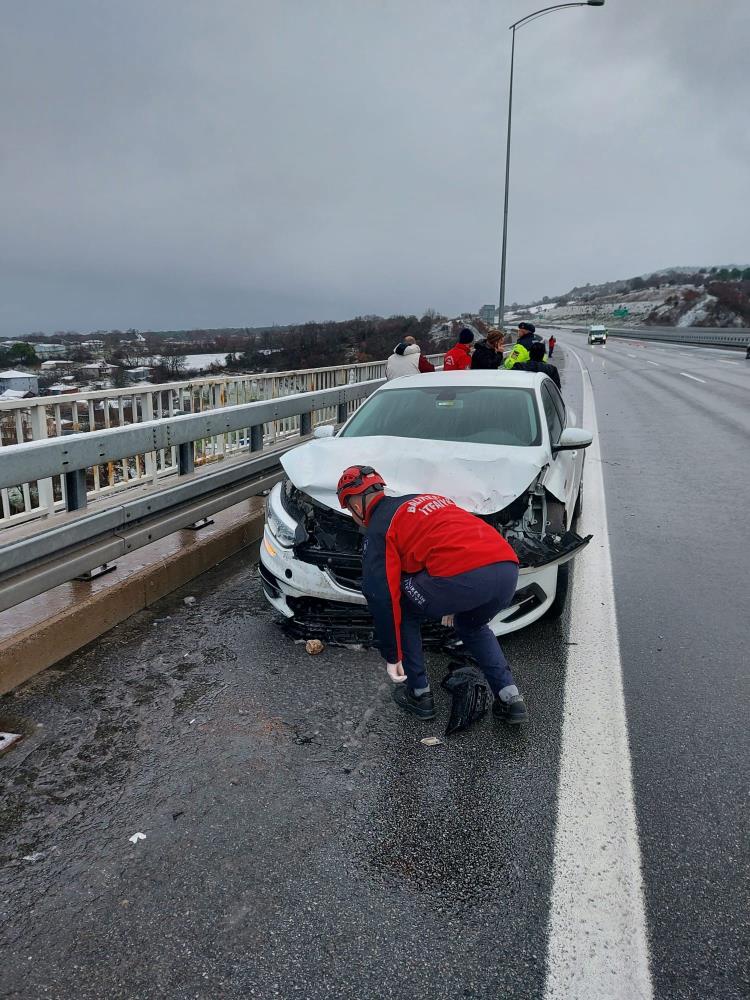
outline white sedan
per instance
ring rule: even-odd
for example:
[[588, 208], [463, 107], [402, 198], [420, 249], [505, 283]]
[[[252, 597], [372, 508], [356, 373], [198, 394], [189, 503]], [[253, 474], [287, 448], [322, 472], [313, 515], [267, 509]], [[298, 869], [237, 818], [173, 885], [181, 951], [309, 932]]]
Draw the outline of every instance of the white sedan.
[[296, 620], [301, 632], [360, 642], [370, 625], [361, 588], [361, 550], [363, 537], [350, 515], [339, 508], [335, 484], [346, 466], [371, 465], [385, 478], [388, 494], [439, 493], [495, 526], [514, 548], [520, 558], [519, 586], [512, 603], [489, 624], [497, 636], [517, 630], [544, 616], [554, 617], [562, 614], [568, 590], [568, 562], [588, 543], [571, 529], [579, 504], [585, 448], [592, 442], [591, 434], [575, 426], [575, 419], [551, 379], [542, 374], [500, 370], [424, 374], [395, 379], [378, 388], [334, 435], [333, 428], [316, 428], [317, 439], [289, 451], [281, 461], [288, 478], [275, 486], [268, 497], [259, 571], [267, 599], [284, 617]]

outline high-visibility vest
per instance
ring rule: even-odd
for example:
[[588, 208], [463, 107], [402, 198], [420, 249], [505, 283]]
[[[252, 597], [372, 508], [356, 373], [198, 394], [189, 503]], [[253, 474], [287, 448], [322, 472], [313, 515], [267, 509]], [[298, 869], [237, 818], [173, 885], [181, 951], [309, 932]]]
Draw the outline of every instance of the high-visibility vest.
[[508, 370], [512, 369], [516, 364], [526, 362], [530, 360], [530, 354], [527, 348], [519, 343], [517, 343], [513, 348], [507, 359], [504, 362], [503, 367]]

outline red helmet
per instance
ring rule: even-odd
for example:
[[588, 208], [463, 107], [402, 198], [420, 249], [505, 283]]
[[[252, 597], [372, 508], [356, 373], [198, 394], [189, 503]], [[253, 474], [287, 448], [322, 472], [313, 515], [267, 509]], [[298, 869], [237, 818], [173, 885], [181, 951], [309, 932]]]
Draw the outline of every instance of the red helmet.
[[350, 497], [364, 494], [375, 488], [382, 493], [385, 482], [378, 472], [368, 466], [352, 466], [344, 470], [337, 484], [337, 493], [341, 508], [347, 507], [346, 501]]

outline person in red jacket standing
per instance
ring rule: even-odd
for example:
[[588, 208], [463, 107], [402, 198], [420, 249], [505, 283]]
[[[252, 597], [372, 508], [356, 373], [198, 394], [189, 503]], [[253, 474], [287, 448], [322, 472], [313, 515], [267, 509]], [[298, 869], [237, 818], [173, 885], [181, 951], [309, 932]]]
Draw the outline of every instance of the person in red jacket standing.
[[549, 347], [549, 357], [551, 358], [553, 354], [556, 343], [556, 339], [554, 334], [550, 335], [548, 343]]
[[488, 623], [514, 599], [518, 576], [518, 560], [514, 550], [495, 529], [448, 498], [435, 494], [413, 494], [394, 497], [384, 495], [385, 480], [370, 466], [352, 466], [343, 471], [336, 489], [341, 507], [350, 511], [355, 522], [366, 530], [363, 554], [363, 592], [374, 621], [376, 640], [390, 677], [396, 684], [393, 696], [399, 706], [422, 720], [435, 718], [434, 700], [425, 670], [420, 628], [424, 619], [435, 619], [453, 628], [486, 677], [494, 695], [493, 714], [514, 725], [527, 719], [527, 710], [504, 655]]
[[474, 334], [469, 328], [463, 328], [460, 332], [458, 342], [444, 355], [444, 371], [451, 371], [466, 370], [470, 368], [471, 364], [471, 345], [474, 339]]

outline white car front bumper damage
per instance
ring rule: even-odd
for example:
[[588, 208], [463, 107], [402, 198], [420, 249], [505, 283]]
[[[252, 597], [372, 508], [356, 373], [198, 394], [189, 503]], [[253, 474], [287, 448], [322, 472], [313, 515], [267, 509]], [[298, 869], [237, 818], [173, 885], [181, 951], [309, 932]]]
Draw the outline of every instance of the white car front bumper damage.
[[[265, 596], [274, 608], [287, 619], [311, 620], [322, 624], [326, 618], [326, 605], [328, 605], [332, 624], [345, 622], [347, 606], [351, 612], [352, 623], [367, 622], [366, 600], [359, 590], [342, 586], [329, 571], [304, 561], [296, 556], [292, 547], [281, 546], [266, 526], [260, 552], [260, 575]], [[541, 567], [521, 569], [517, 591], [512, 604], [497, 615], [489, 624], [494, 634], [500, 636], [522, 629], [542, 617], [552, 604], [556, 593], [558, 569], [557, 563]]]

